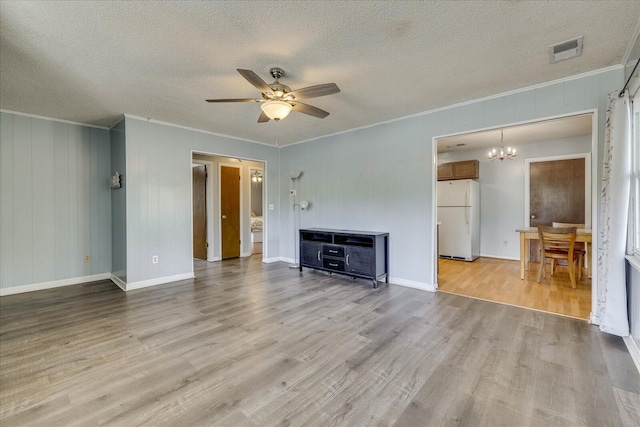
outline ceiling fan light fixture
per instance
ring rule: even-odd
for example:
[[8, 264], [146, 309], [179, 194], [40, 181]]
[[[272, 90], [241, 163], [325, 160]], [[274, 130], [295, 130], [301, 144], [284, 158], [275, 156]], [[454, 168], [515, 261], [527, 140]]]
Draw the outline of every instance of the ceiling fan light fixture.
[[289, 103], [282, 101], [276, 100], [273, 100], [262, 103], [261, 108], [264, 113], [271, 119], [277, 121], [286, 118], [292, 109], [292, 107]]

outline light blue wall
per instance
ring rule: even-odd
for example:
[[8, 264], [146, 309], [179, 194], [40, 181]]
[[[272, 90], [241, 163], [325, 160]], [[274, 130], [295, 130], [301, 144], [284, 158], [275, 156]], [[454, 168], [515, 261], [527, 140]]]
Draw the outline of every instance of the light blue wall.
[[294, 257], [289, 189], [292, 182], [286, 176], [287, 171], [297, 169], [305, 171], [300, 183], [300, 198], [309, 200], [314, 206], [301, 214], [301, 227], [315, 226], [378, 231], [388, 231], [390, 235], [390, 276], [427, 285], [433, 282], [431, 241], [434, 221], [432, 217], [432, 138], [439, 136], [598, 108], [599, 160], [602, 155], [607, 94], [624, 85], [622, 67], [601, 73], [477, 102], [373, 127], [281, 148], [281, 183], [280, 187], [282, 218], [281, 253], [285, 256]]
[[[279, 153], [277, 148], [162, 124], [126, 117], [125, 122], [127, 174], [126, 180], [127, 232], [127, 283], [136, 282], [191, 273], [193, 266], [191, 236], [191, 151], [233, 157], [266, 161], [267, 203], [274, 204], [275, 210], [266, 212], [265, 218], [268, 226], [268, 236], [265, 246], [268, 257], [279, 257], [279, 192], [277, 186], [279, 171]], [[152, 258], [156, 254], [159, 258], [158, 264], [152, 264]]]
[[630, 326], [630, 334], [640, 348], [640, 271], [639, 271], [628, 263], [626, 263], [627, 271], [627, 288], [628, 314]]
[[592, 139], [590, 134], [543, 141], [537, 141], [519, 145], [509, 144], [517, 149], [518, 156], [510, 161], [489, 161], [487, 157], [488, 149], [470, 150], [444, 153], [438, 154], [438, 163], [475, 159], [479, 160], [480, 183], [481, 249], [481, 256], [501, 257], [513, 259], [519, 259], [519, 234], [514, 231], [524, 225], [525, 191], [524, 185], [525, 179], [525, 160], [532, 158], [591, 152]]
[[[110, 160], [109, 131], [0, 112], [0, 287], [4, 288], [86, 276], [109, 272], [111, 268], [111, 202], [108, 182]], [[90, 254], [91, 262], [84, 262], [84, 254]]]
[[126, 228], [126, 202], [127, 182], [125, 144], [125, 120], [123, 119], [112, 128], [110, 132], [111, 154], [111, 161], [110, 174], [113, 175], [117, 172], [121, 175], [121, 180], [122, 188], [111, 190], [111, 204], [112, 226], [111, 240], [112, 242], [112, 273], [123, 281], [127, 282], [126, 249], [126, 241], [127, 237]]

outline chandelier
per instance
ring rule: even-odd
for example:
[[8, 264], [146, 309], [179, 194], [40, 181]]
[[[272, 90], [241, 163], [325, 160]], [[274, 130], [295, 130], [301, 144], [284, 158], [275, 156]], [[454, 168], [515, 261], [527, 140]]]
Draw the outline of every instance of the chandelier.
[[254, 170], [252, 170], [251, 179], [252, 182], [254, 186], [257, 186], [257, 184], [262, 182], [263, 178], [263, 174], [262, 171]]
[[507, 147], [506, 152], [505, 150], [503, 140], [503, 131], [501, 128], [501, 143], [498, 149], [495, 148], [488, 152], [488, 157], [491, 162], [497, 159], [501, 161], [506, 158], [510, 160], [516, 157], [516, 152], [515, 148]]

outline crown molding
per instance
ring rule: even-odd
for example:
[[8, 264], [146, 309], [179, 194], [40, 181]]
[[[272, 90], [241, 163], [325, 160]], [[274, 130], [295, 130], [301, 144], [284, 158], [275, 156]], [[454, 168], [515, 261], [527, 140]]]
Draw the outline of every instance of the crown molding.
[[537, 84], [484, 97], [449, 105], [393, 119], [333, 133], [304, 140], [282, 146], [279, 148], [284, 148], [321, 139], [357, 131], [395, 122], [431, 114], [438, 112], [499, 98], [533, 90], [553, 85], [567, 82], [591, 76], [602, 74], [607, 72], [624, 68], [621, 64], [617, 64], [612, 66], [607, 67], [554, 80]]
[[51, 121], [81, 126], [100, 129], [107, 130], [111, 129], [108, 127], [102, 126], [85, 123], [78, 122], [65, 120], [51, 117], [43, 116], [27, 113], [10, 110], [4, 109], [0, 109], [0, 112], [5, 113], [27, 117], [34, 118]]

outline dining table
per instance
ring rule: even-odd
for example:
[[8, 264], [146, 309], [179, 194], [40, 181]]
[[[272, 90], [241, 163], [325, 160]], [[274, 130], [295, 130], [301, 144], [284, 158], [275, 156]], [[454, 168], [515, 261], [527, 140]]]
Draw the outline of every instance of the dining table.
[[[539, 240], [539, 236], [537, 227], [523, 227], [515, 230], [520, 233], [520, 270], [521, 280], [524, 280], [525, 276], [525, 271], [529, 270], [530, 255], [529, 244], [531, 240]], [[591, 254], [592, 230], [590, 229], [577, 229], [576, 234], [576, 242], [584, 242], [586, 247], [586, 254], [588, 277], [591, 278], [592, 270]]]

